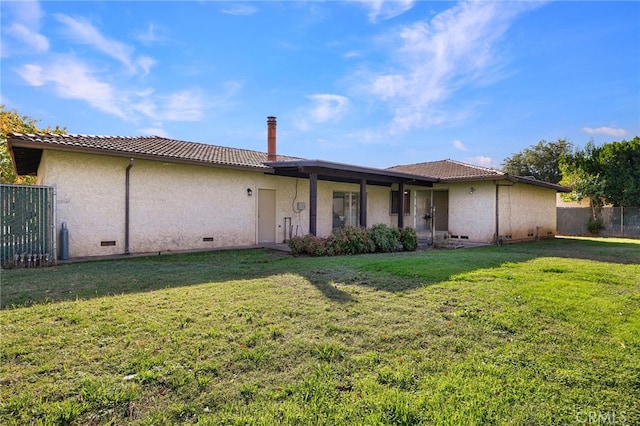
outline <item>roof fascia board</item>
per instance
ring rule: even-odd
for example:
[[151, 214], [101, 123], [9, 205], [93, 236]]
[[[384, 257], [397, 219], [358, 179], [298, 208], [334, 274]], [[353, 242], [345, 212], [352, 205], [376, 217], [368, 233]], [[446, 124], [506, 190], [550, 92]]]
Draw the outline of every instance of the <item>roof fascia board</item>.
[[412, 183], [423, 186], [431, 186], [440, 179], [423, 176], [372, 168], [351, 165], [340, 163], [335, 163], [316, 160], [302, 160], [300, 161], [266, 162], [266, 165], [280, 171], [289, 170], [289, 174], [294, 168], [299, 174], [307, 175], [314, 173], [321, 175], [326, 178], [334, 177], [352, 179], [355, 181], [363, 179], [382, 183], [386, 185], [394, 183]]
[[471, 181], [492, 181], [496, 182], [501, 180], [505, 180], [515, 184], [518, 183], [526, 184], [555, 190], [558, 192], [571, 192], [571, 188], [560, 185], [542, 181], [508, 174], [492, 176], [478, 177], [444, 178], [439, 183], [473, 182]]

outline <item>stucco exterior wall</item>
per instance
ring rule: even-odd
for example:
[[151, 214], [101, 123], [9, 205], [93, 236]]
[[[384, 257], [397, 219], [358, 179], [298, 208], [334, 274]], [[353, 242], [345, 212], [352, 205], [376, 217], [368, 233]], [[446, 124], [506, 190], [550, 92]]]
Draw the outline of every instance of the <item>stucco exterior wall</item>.
[[488, 243], [494, 241], [495, 225], [495, 186], [493, 182], [475, 181], [477, 182], [467, 182], [453, 183], [446, 185], [438, 185], [438, 187], [447, 187], [449, 191], [449, 234], [470, 241]]
[[[254, 245], [257, 239], [258, 189], [276, 189], [276, 243], [285, 239], [284, 217], [291, 217], [291, 222], [300, 234], [308, 232], [308, 181], [300, 180], [296, 200], [305, 202], [306, 208], [301, 212], [294, 212], [296, 179], [265, 175], [262, 171], [238, 170], [140, 160], [136, 160], [130, 171], [130, 252], [137, 253]], [[69, 229], [69, 257], [98, 256], [125, 253], [125, 170], [130, 161], [125, 158], [45, 151], [38, 171], [39, 183], [56, 186], [57, 200], [57, 230], [65, 221]], [[101, 245], [107, 242], [115, 241], [115, 245]], [[252, 196], [247, 195], [247, 188], [252, 190]]]
[[[125, 176], [124, 171], [129, 159], [110, 157], [98, 157], [79, 154], [71, 154], [54, 151], [44, 151], [38, 172], [39, 184], [54, 186], [56, 191], [56, 210], [57, 230], [61, 228], [62, 222], [66, 222], [69, 229], [69, 256], [74, 257], [115, 254], [124, 252], [124, 209], [125, 201], [124, 194]], [[101, 246], [101, 241], [116, 241], [116, 246]]]
[[[130, 253], [145, 253], [256, 245], [258, 231], [259, 189], [274, 189], [276, 196], [275, 242], [283, 242], [290, 234], [284, 218], [290, 218], [291, 236], [309, 233], [309, 180], [266, 175], [263, 171], [241, 170], [136, 159], [130, 170]], [[57, 230], [66, 221], [69, 231], [69, 257], [99, 256], [125, 253], [125, 177], [129, 159], [125, 158], [53, 151], [45, 151], [38, 171], [39, 183], [56, 186], [57, 200]], [[328, 236], [332, 231], [333, 191], [346, 191], [359, 193], [359, 185], [353, 184], [318, 181], [318, 212], [317, 235]], [[384, 223], [394, 227], [397, 221], [389, 215], [389, 187], [367, 186], [368, 224]], [[304, 210], [298, 211], [298, 202], [304, 202]], [[248, 196], [247, 189], [251, 189], [252, 195]]]
[[499, 201], [500, 221], [499, 226], [500, 236], [505, 236], [507, 241], [512, 240], [514, 241], [555, 236], [556, 232], [556, 191], [526, 184], [519, 183], [512, 186], [500, 186]]
[[[531, 185], [500, 180], [498, 198], [499, 202], [498, 235], [509, 241], [514, 241], [548, 237], [556, 234], [556, 191]], [[448, 234], [456, 238], [476, 242], [491, 243], [495, 241], [496, 219], [496, 181], [468, 181], [433, 185], [433, 190], [448, 190]], [[414, 216], [412, 211], [413, 220], [419, 219]]]
[[[142, 253], [255, 245], [258, 240], [259, 189], [273, 189], [276, 195], [275, 242], [283, 242], [290, 234], [284, 218], [290, 218], [291, 236], [304, 235], [309, 232], [309, 180], [275, 176], [259, 170], [243, 170], [136, 159], [130, 173], [130, 253]], [[38, 184], [55, 186], [57, 197], [57, 230], [66, 221], [69, 231], [69, 257], [112, 255], [125, 253], [125, 177], [129, 159], [124, 158], [44, 150], [38, 173]], [[504, 181], [499, 188], [499, 235], [511, 241], [556, 235], [556, 191], [531, 185]], [[448, 190], [448, 234], [471, 241], [491, 243], [495, 237], [496, 215], [496, 183], [491, 181], [434, 184], [433, 190]], [[338, 191], [360, 193], [359, 184], [318, 181], [317, 236], [327, 236], [333, 231], [333, 192]], [[371, 226], [380, 223], [393, 227], [397, 226], [397, 215], [390, 215], [390, 188], [369, 185], [367, 189], [367, 224]], [[405, 216], [405, 227], [417, 223], [415, 204], [416, 191], [427, 188], [407, 186], [412, 193], [411, 216]], [[304, 202], [304, 210], [298, 211], [298, 202]]]

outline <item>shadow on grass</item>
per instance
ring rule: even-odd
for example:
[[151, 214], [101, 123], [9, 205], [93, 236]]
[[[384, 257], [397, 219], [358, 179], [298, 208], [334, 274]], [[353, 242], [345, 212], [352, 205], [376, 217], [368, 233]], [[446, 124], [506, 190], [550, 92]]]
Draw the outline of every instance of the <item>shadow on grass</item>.
[[412, 253], [377, 254], [320, 258], [294, 257], [286, 253], [263, 249], [241, 250], [165, 255], [79, 263], [39, 269], [18, 269], [3, 271], [0, 283], [0, 305], [4, 308], [17, 307], [37, 303], [62, 301], [150, 291], [207, 283], [215, 283], [265, 278], [283, 274], [296, 274], [305, 278], [328, 299], [337, 303], [353, 302], [352, 295], [339, 289], [336, 283], [358, 284], [389, 292], [404, 291], [445, 281], [455, 275], [479, 269], [495, 268], [507, 262], [525, 262], [538, 257], [554, 257], [584, 259], [613, 263], [640, 263], [640, 241], [618, 241], [602, 239], [592, 240], [563, 238], [552, 240], [508, 245], [500, 247], [490, 246], [470, 249], [421, 251]]

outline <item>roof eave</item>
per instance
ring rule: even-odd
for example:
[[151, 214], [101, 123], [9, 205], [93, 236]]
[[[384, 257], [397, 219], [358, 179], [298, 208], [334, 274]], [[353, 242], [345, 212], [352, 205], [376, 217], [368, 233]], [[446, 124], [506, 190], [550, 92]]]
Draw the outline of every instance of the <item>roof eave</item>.
[[387, 185], [394, 183], [413, 183], [424, 186], [431, 186], [440, 180], [436, 178], [428, 177], [383, 169], [379, 169], [325, 161], [319, 160], [296, 160], [292, 161], [283, 161], [267, 162], [263, 164], [273, 168], [276, 172], [294, 174], [304, 177], [308, 177], [312, 173], [316, 173], [329, 181], [331, 178], [350, 179], [354, 181], [363, 178], [372, 182], [376, 182]]
[[[8, 145], [12, 160], [14, 162], [13, 147], [37, 150], [41, 152], [45, 150], [100, 155], [129, 158], [174, 163], [233, 169], [263, 171], [270, 171], [269, 167], [263, 164], [259, 165], [239, 164], [206, 161], [167, 156], [149, 154], [127, 151], [110, 150], [97, 148], [50, 144], [45, 144], [38, 142], [34, 142], [18, 138], [14, 138], [8, 137]], [[20, 168], [20, 164], [13, 163], [16, 171]], [[37, 166], [36, 171], [29, 174], [37, 174]]]

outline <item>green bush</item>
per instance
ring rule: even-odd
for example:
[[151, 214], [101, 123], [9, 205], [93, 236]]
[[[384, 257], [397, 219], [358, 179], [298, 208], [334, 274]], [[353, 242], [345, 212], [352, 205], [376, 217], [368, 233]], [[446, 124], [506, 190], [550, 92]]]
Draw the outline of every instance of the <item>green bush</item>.
[[418, 246], [418, 240], [416, 231], [412, 228], [408, 227], [402, 229], [400, 237], [400, 241], [403, 247], [403, 251], [415, 251]]
[[390, 252], [397, 251], [399, 248], [401, 232], [396, 228], [390, 228], [383, 224], [376, 224], [368, 230], [371, 239], [375, 244], [375, 251], [380, 252]]
[[587, 230], [592, 234], [597, 234], [604, 228], [604, 224], [601, 218], [595, 218], [597, 219], [590, 218], [587, 224]]
[[411, 228], [398, 229], [389, 227], [383, 224], [377, 224], [368, 229], [351, 226], [335, 229], [331, 235], [326, 238], [317, 237], [309, 234], [299, 237], [294, 237], [288, 241], [293, 255], [329, 256], [357, 254], [379, 252], [391, 252], [400, 250], [411, 251], [417, 249], [417, 236], [415, 231]]
[[364, 228], [352, 226], [345, 226], [347, 227], [335, 229], [329, 239], [329, 247], [333, 249], [333, 255], [350, 254], [358, 254], [375, 252], [375, 244], [370, 237], [368, 231]]
[[288, 244], [291, 249], [293, 255], [303, 255], [322, 256], [327, 255], [328, 241], [325, 239], [308, 234], [300, 237], [297, 236], [290, 239]]

